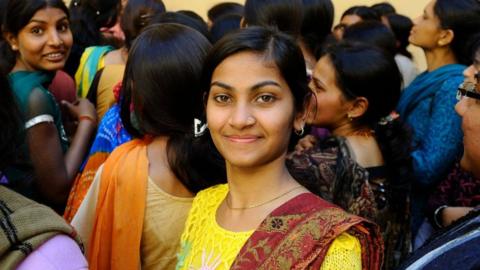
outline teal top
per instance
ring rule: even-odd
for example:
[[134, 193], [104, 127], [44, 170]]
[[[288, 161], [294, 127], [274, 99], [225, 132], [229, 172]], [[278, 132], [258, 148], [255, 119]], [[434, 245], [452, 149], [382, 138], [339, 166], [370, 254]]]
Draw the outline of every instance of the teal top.
[[[52, 94], [46, 88], [51, 82], [55, 73], [50, 73], [38, 71], [33, 72], [29, 71], [19, 71], [9, 74], [9, 81], [25, 123], [34, 118], [41, 115], [49, 115], [52, 117], [57, 130], [63, 152], [65, 153], [68, 148], [69, 144], [62, 122], [60, 109]], [[34, 185], [32, 185], [34, 180], [33, 167], [29, 157], [28, 148], [26, 140], [26, 135], [20, 150], [21, 151], [19, 160], [16, 160], [13, 165], [5, 170], [5, 174], [12, 188], [28, 197], [32, 198], [34, 193]]]

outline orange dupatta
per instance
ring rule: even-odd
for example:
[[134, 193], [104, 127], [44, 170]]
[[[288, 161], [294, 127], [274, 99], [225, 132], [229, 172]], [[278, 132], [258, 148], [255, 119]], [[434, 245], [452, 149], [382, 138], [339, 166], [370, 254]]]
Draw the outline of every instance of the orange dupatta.
[[115, 149], [105, 163], [101, 178], [100, 189], [96, 208], [95, 219], [91, 236], [88, 254], [89, 268], [93, 270], [116, 269], [138, 269], [140, 265], [140, 247], [145, 209], [148, 171], [148, 161], [146, 149], [148, 142], [137, 139], [122, 145]]

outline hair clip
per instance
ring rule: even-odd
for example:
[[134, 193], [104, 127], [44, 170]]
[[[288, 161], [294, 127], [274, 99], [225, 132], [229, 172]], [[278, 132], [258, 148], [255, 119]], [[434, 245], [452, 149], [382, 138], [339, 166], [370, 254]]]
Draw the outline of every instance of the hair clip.
[[204, 123], [203, 125], [202, 121], [196, 118], [194, 118], [194, 137], [199, 137], [203, 135], [207, 129], [208, 128], [207, 123]]
[[388, 116], [381, 118], [378, 124], [383, 126], [388, 124], [392, 122], [398, 118], [399, 118], [399, 114], [395, 111], [392, 111]]

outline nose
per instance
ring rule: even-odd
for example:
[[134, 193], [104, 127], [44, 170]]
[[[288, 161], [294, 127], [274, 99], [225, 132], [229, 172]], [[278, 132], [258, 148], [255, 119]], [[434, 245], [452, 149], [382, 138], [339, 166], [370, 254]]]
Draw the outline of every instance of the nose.
[[249, 105], [244, 103], [237, 103], [237, 104], [233, 110], [231, 116], [229, 120], [229, 124], [233, 127], [240, 130], [243, 129], [253, 126], [256, 122], [256, 118], [255, 118]]
[[63, 42], [63, 41], [58, 31], [54, 30], [52, 30], [49, 35], [48, 44], [52, 46], [60, 46]]

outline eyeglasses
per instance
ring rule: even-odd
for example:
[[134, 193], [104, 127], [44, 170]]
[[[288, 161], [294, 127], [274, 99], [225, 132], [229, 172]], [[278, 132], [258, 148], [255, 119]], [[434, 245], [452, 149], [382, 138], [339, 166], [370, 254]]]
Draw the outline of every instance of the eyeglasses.
[[[476, 84], [471, 82], [463, 82], [463, 83], [459, 85], [456, 96], [457, 100], [460, 101], [464, 96], [478, 100], [480, 100], [480, 92], [479, 94], [476, 90]], [[478, 74], [476, 74], [475, 77], [477, 77], [477, 82], [478, 80]]]

